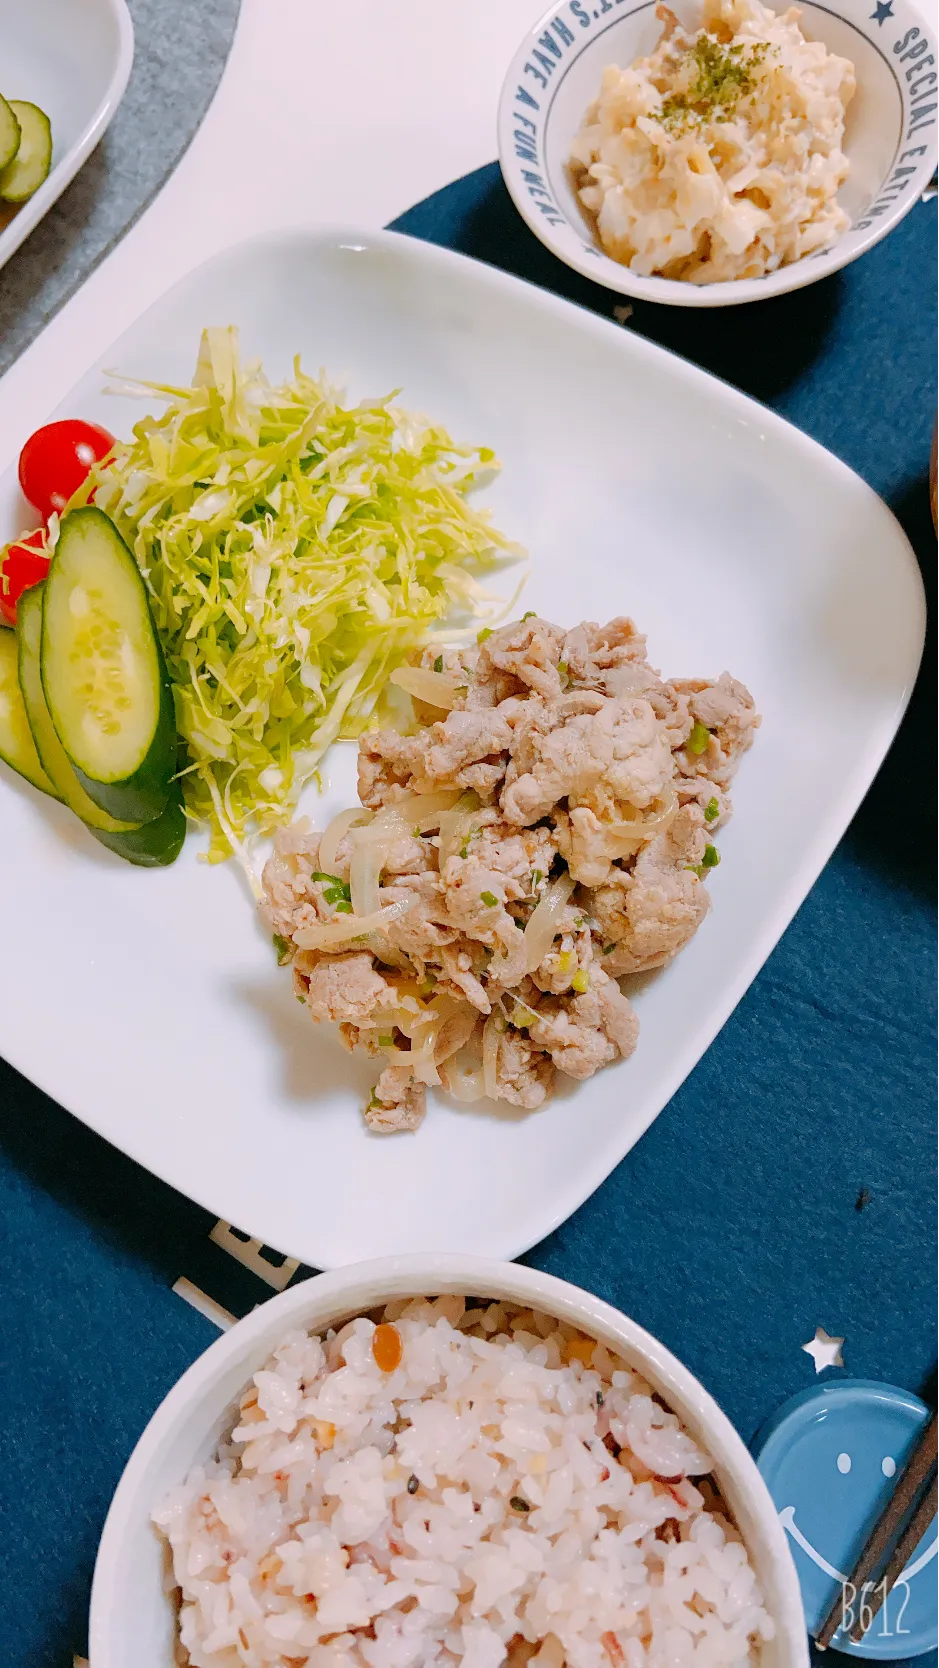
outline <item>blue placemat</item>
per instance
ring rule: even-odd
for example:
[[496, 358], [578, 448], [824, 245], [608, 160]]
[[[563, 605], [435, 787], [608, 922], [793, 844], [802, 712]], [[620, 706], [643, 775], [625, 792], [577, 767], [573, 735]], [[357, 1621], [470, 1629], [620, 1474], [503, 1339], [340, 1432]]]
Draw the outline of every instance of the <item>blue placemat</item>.
[[[933, 678], [927, 670], [891, 754], [854, 824], [776, 952], [698, 1068], [639, 1145], [582, 1210], [525, 1260], [591, 1288], [631, 1313], [690, 1364], [748, 1439], [777, 1404], [814, 1381], [814, 1361], [800, 1348], [821, 1327], [844, 1338], [845, 1372], [934, 1395], [934, 1137]], [[181, 1275], [237, 1315], [301, 1269], [213, 1229], [212, 1218], [133, 1166], [0, 1063], [0, 1337], [9, 1394], [0, 1482], [0, 1565], [6, 1604], [2, 1661], [11, 1668], [67, 1668], [81, 1646], [96, 1542], [113, 1486], [145, 1420], [182, 1369], [217, 1333], [171, 1289]], [[888, 240], [844, 273], [800, 293], [758, 306], [699, 314], [639, 305], [627, 323], [770, 403], [844, 458], [889, 501], [919, 552], [930, 591], [936, 559], [925, 478], [935, 406], [935, 206], [918, 206]], [[621, 300], [570, 274], [537, 244], [512, 211], [494, 166], [457, 182], [400, 218], [398, 228], [504, 266], [609, 315]]]

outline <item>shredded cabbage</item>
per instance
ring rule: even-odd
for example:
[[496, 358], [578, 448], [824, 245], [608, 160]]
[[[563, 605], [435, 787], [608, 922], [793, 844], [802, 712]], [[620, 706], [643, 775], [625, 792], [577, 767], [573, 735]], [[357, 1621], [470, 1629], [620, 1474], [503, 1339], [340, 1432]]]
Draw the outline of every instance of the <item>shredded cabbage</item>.
[[145, 417], [108, 461], [96, 467], [75, 502], [90, 496], [115, 520], [142, 569], [173, 686], [178, 730], [189, 752], [182, 785], [188, 814], [211, 828], [209, 860], [224, 860], [253, 832], [266, 833], [288, 819], [331, 742], [367, 729], [392, 672], [447, 616], [495, 617], [483, 606], [492, 600], [466, 567], [494, 562], [497, 553], [521, 554], [466, 497], [499, 464], [490, 450], [456, 444], [445, 430], [394, 405], [394, 395], [345, 408], [337, 390], [294, 367], [293, 380], [272, 387], [257, 363], [241, 366], [235, 328], [205, 330], [192, 388], [139, 383], [135, 389], [168, 401], [164, 415]]

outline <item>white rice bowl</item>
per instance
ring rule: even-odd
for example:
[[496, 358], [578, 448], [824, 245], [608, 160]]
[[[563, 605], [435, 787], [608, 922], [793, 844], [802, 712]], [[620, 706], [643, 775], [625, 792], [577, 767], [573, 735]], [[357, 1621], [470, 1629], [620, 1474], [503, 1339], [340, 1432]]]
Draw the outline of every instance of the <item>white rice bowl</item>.
[[[535, 1271], [458, 1257], [400, 1259], [319, 1277], [256, 1310], [191, 1368], [148, 1427], [119, 1487], [103, 1536], [92, 1600], [91, 1659], [96, 1668], [167, 1668], [174, 1662], [197, 1668], [446, 1668], [515, 1668], [532, 1660], [545, 1668], [714, 1668], [724, 1664], [803, 1665], [807, 1660], [796, 1578], [772, 1504], [738, 1437], [697, 1384], [655, 1341], [599, 1301]], [[363, 1295], [361, 1302], [317, 1301], [317, 1288], [338, 1286]], [[501, 1301], [467, 1308], [453, 1284]], [[434, 1300], [409, 1295], [422, 1286], [445, 1294]]]
[[326, 1668], [430, 1668], [433, 1664], [491, 1668], [533, 1661], [550, 1668], [651, 1668], [749, 1663], [775, 1631], [738, 1534], [710, 1489], [706, 1497], [689, 1479], [710, 1473], [712, 1463], [638, 1375], [574, 1328], [534, 1312], [493, 1303], [470, 1307], [456, 1295], [399, 1301], [323, 1336], [291, 1331], [247, 1387], [232, 1438], [158, 1507], [153, 1518], [169, 1539], [182, 1598], [180, 1635], [194, 1668]]

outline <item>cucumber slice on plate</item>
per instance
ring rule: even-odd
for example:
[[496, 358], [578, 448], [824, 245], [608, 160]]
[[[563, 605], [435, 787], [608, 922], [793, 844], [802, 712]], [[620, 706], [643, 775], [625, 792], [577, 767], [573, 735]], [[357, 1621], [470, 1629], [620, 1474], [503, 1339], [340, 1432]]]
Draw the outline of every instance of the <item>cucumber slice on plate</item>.
[[30, 729], [41, 764], [57, 796], [93, 831], [117, 835], [134, 830], [136, 825], [129, 821], [118, 821], [91, 800], [82, 787], [60, 742], [44, 699], [40, 666], [40, 654], [45, 584], [39, 584], [22, 593], [17, 606], [18, 680]]
[[14, 111], [6, 100], [0, 97], [0, 173], [14, 160], [20, 145], [21, 128]]
[[183, 811], [181, 793], [177, 782], [173, 795], [157, 818], [135, 829], [121, 833], [110, 833], [97, 829], [92, 830], [98, 840], [119, 856], [136, 865], [149, 867], [166, 866], [174, 862], [183, 846], [187, 829], [187, 820]]
[[26, 101], [10, 100], [7, 105], [21, 131], [17, 149], [0, 173], [0, 199], [10, 203], [19, 204], [31, 197], [49, 175], [52, 157], [52, 137], [49, 119], [37, 105]]
[[55, 798], [59, 797], [39, 758], [30, 728], [18, 680], [18, 647], [13, 630], [1, 630], [0, 635], [0, 756], [11, 768], [37, 788]]
[[[166, 866], [174, 861], [184, 842], [187, 827], [179, 782], [173, 781], [168, 800], [159, 816], [142, 825], [117, 821], [88, 797], [71, 765], [49, 715], [42, 688], [40, 656], [45, 583], [23, 592], [17, 607], [18, 669], [19, 689], [40, 766], [49, 782], [49, 790], [83, 821], [95, 838], [122, 858], [138, 866]], [[0, 724], [0, 751], [5, 744]], [[2, 690], [0, 686], [0, 706], [2, 710]], [[12, 639], [13, 632], [3, 634]]]
[[162, 652], [152, 621], [146, 590], [134, 557], [108, 516], [90, 504], [65, 515], [44, 589], [41, 650], [42, 686], [55, 729], [86, 795], [112, 816], [139, 824], [158, 818], [169, 800], [176, 767], [177, 740], [173, 700]]

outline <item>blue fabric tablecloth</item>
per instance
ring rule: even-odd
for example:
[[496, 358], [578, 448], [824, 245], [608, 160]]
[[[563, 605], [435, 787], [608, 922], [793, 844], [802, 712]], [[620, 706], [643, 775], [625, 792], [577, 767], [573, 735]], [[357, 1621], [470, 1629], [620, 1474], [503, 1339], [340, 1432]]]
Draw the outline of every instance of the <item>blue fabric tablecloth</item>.
[[[748, 1439], [773, 1408], [815, 1379], [812, 1360], [799, 1347], [820, 1327], [844, 1337], [845, 1372], [934, 1395], [935, 1148], [933, 830], [935, 726], [932, 673], [926, 669], [894, 747], [856, 820], [788, 932], [707, 1055], [647, 1135], [582, 1209], [525, 1260], [601, 1293], [659, 1336], [701, 1377]], [[171, 1291], [179, 1275], [240, 1314], [270, 1289], [208, 1238], [212, 1219], [101, 1142], [0, 1062], [0, 1334], [6, 1401], [0, 1486], [0, 1568], [6, 1607], [0, 1660], [9, 1668], [67, 1668], [82, 1644], [94, 1551], [110, 1495], [141, 1427], [180, 1372], [216, 1335], [213, 1325]], [[844, 272], [784, 299], [704, 313], [639, 304], [627, 325], [684, 354], [774, 407], [856, 468], [892, 506], [918, 551], [931, 594], [936, 556], [925, 478], [935, 409], [935, 206], [919, 205], [887, 241]], [[469, 176], [404, 214], [396, 227], [507, 268], [609, 316], [621, 300], [560, 267], [517, 219], [493, 165]]]

